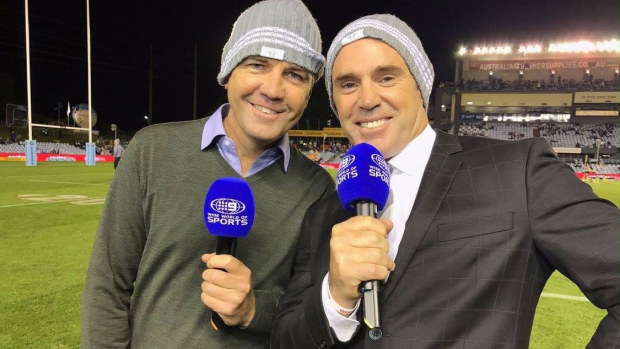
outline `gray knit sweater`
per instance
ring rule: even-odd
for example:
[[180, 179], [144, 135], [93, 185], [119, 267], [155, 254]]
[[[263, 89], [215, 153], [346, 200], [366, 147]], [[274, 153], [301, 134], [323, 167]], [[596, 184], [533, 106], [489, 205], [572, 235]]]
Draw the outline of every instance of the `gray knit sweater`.
[[301, 221], [308, 207], [334, 191], [334, 183], [328, 173], [292, 148], [288, 171], [284, 172], [282, 159], [246, 179], [253, 191], [256, 202], [256, 217], [251, 232], [238, 242], [237, 257], [251, 269], [256, 299], [256, 316], [247, 329], [232, 328], [228, 333], [214, 331], [210, 324], [211, 312], [200, 300], [201, 273], [206, 269], [200, 258], [202, 254], [215, 251], [216, 239], [207, 233], [203, 220], [204, 196], [214, 180], [221, 177], [240, 177], [220, 155], [216, 145], [200, 151], [201, 134], [206, 119], [157, 125], [138, 132], [127, 149], [113, 179], [97, 232], [82, 299], [82, 348], [123, 347], [146, 348], [267, 348], [274, 310], [288, 283]]

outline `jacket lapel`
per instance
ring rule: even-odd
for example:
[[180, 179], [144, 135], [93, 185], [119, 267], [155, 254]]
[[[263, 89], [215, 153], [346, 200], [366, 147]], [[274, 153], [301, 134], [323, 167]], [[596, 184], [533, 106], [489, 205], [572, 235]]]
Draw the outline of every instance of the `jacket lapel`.
[[396, 287], [417, 249], [441, 204], [461, 164], [461, 160], [450, 155], [462, 150], [457, 136], [452, 135], [436, 130], [437, 136], [416, 197], [412, 211], [406, 223], [404, 234], [400, 244], [395, 262], [396, 268], [390, 275], [381, 296], [384, 301]]

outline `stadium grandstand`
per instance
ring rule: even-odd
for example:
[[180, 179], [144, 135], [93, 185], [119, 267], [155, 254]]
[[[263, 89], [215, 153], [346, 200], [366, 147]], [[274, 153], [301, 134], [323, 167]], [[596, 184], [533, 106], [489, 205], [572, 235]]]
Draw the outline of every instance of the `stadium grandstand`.
[[620, 109], [620, 41], [616, 39], [596, 41], [501, 43], [482, 45], [462, 46], [456, 53], [455, 79], [451, 82], [440, 83], [435, 93], [434, 116], [435, 126], [458, 134], [512, 140], [534, 137], [544, 137], [549, 141], [560, 158], [566, 161], [581, 176], [592, 176], [617, 178], [620, 173], [620, 160], [618, 152], [620, 145], [619, 113]]

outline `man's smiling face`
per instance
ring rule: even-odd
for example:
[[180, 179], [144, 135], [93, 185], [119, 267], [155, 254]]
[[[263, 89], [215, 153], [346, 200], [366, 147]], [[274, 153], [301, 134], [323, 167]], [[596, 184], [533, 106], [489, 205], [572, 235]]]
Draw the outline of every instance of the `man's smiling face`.
[[380, 40], [365, 38], [346, 45], [339, 52], [334, 62], [332, 75], [333, 97], [341, 124], [347, 137], [355, 144], [363, 142], [372, 144], [388, 159], [400, 153], [408, 143], [423, 131], [428, 122], [418, 86], [402, 57], [395, 49]]

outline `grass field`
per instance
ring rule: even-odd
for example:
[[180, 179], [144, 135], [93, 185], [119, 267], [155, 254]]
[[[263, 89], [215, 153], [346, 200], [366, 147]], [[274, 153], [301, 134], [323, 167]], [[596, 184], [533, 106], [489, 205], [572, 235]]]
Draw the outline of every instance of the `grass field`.
[[[90, 168], [81, 163], [41, 163], [36, 167], [25, 167], [23, 163], [0, 162], [0, 253], [0, 348], [79, 348], [80, 326], [80, 299], [93, 240], [103, 201], [113, 174], [112, 164], [99, 164]], [[536, 315], [530, 348], [584, 348], [604, 313], [586, 301], [560, 298], [542, 297]], [[546, 285], [545, 292], [550, 294], [583, 297], [578, 288], [557, 272]], [[600, 196], [616, 199], [615, 204], [620, 206], [620, 183], [590, 183]]]

